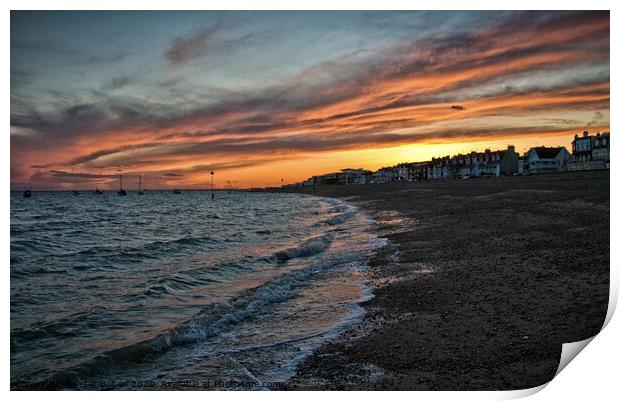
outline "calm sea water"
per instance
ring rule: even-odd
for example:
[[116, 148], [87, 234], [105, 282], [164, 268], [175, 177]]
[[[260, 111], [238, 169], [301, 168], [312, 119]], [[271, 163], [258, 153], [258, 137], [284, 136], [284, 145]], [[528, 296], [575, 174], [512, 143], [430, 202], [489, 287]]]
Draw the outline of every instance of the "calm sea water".
[[339, 201], [292, 194], [243, 193], [219, 193], [213, 202], [209, 192], [189, 191], [180, 193], [149, 191], [142, 196], [132, 193], [122, 198], [111, 192], [100, 195], [84, 192], [77, 196], [64, 192], [35, 192], [32, 199], [23, 199], [21, 193], [11, 193], [11, 387], [148, 389], [181, 388], [210, 385], [214, 388], [271, 388], [290, 377], [296, 365], [316, 347], [362, 317], [363, 310], [356, 303], [371, 296], [359, 272], [371, 250], [382, 244], [369, 227], [373, 224], [355, 208]]

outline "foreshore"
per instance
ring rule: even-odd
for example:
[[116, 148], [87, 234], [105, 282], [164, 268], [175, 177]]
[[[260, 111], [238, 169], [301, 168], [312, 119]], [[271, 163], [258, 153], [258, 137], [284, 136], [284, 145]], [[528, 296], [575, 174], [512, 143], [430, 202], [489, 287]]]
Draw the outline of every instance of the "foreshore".
[[300, 366], [285, 388], [291, 390], [331, 389], [340, 390], [511, 390], [535, 387], [552, 379], [558, 367], [562, 343], [583, 340], [598, 333], [604, 321], [608, 302], [610, 255], [610, 171], [594, 171], [527, 176], [322, 187], [304, 189], [299, 192], [347, 200], [362, 209], [377, 221], [379, 236], [389, 239], [389, 245], [378, 250], [368, 262], [367, 279], [375, 297], [361, 305], [367, 310], [364, 320], [331, 342], [319, 348]]

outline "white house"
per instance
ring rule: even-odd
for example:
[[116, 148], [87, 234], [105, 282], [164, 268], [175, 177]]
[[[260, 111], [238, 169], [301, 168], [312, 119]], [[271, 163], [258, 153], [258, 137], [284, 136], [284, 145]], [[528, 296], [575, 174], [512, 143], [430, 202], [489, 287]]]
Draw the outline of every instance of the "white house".
[[569, 153], [565, 147], [543, 147], [533, 147], [525, 154], [524, 163], [524, 171], [527, 171], [531, 173], [540, 173], [556, 171], [562, 171], [566, 170], [571, 158]]

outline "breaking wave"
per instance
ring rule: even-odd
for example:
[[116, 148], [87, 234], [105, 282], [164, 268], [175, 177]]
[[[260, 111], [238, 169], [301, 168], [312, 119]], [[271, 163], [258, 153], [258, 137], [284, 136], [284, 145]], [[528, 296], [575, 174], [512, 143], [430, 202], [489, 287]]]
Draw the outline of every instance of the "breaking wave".
[[295, 258], [311, 256], [325, 251], [329, 247], [333, 240], [333, 236], [329, 234], [312, 238], [298, 246], [274, 253], [273, 256], [278, 262], [284, 262]]

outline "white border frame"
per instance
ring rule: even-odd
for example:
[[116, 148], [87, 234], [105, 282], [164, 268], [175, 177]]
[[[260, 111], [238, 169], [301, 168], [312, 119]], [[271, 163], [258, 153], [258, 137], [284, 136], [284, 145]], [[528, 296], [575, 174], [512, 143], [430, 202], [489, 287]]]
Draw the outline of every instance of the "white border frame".
[[[392, 10], [462, 10], [464, 5], [476, 10], [507, 10], [592, 9], [611, 10], [611, 82], [610, 125], [618, 116], [618, 90], [615, 79], [617, 59], [618, 19], [612, 1], [579, 1], [569, 0], [537, 1], [529, 0], [500, 2], [487, 0], [478, 0], [465, 2], [437, 0], [430, 2], [419, 2], [400, 0], [369, 1], [365, 0], [332, 0], [298, 1], [293, 4], [282, 0], [265, 0], [261, 1], [233, 0], [210, 2], [194, 0], [179, 0], [167, 2], [161, 0], [141, 1], [118, 0], [92, 1], [61, 0], [51, 3], [39, 0], [24, 0], [20, 1], [8, 1], [8, 7], [2, 16], [3, 56], [2, 65], [4, 94], [2, 121], [7, 133], [3, 135], [0, 149], [6, 167], [0, 171], [5, 189], [1, 198], [2, 208], [5, 212], [2, 216], [2, 252], [6, 262], [10, 254], [10, 137], [8, 133], [10, 102], [9, 94], [10, 78], [10, 9], [22, 10], [35, 9], [82, 9], [86, 10], [101, 9], [122, 10], [147, 9], [170, 10], [235, 10], [254, 9], [277, 10], [324, 10], [335, 9]], [[618, 238], [614, 228], [618, 227], [618, 215], [615, 208], [611, 208], [611, 281], [609, 310], [604, 330], [592, 340], [586, 349], [548, 384], [533, 389], [504, 392], [393, 392], [388, 397], [403, 399], [417, 398], [438, 400], [455, 399], [463, 400], [514, 399], [537, 393], [536, 398], [542, 400], [595, 398], [607, 399], [618, 392], [616, 386], [619, 351], [620, 326], [617, 319], [611, 320], [617, 302], [618, 284], [617, 253], [613, 251]], [[8, 262], [6, 263], [3, 284], [5, 292], [2, 302], [2, 372], [4, 391], [9, 393], [10, 373], [10, 287]], [[251, 397], [287, 400], [292, 395], [303, 400], [314, 399], [317, 395], [310, 392], [298, 392], [252, 393], [244, 392], [210, 393], [184, 392], [183, 398], [204, 400], [205, 397], [238, 400]], [[30, 399], [42, 396], [52, 399], [82, 399], [85, 395], [90, 399], [103, 400], [109, 396], [104, 392], [74, 393], [63, 392], [40, 394], [36, 392], [10, 392], [9, 396], [16, 399]], [[139, 393], [118, 391], [113, 396], [122, 399], [132, 399], [136, 396], [162, 399], [170, 397], [170, 393]], [[358, 392], [351, 394], [364, 400], [385, 395], [371, 392]], [[618, 183], [611, 174], [611, 200], [618, 199]], [[612, 146], [612, 170], [618, 161], [616, 147]], [[319, 397], [335, 398], [341, 396], [333, 393], [320, 393]]]

